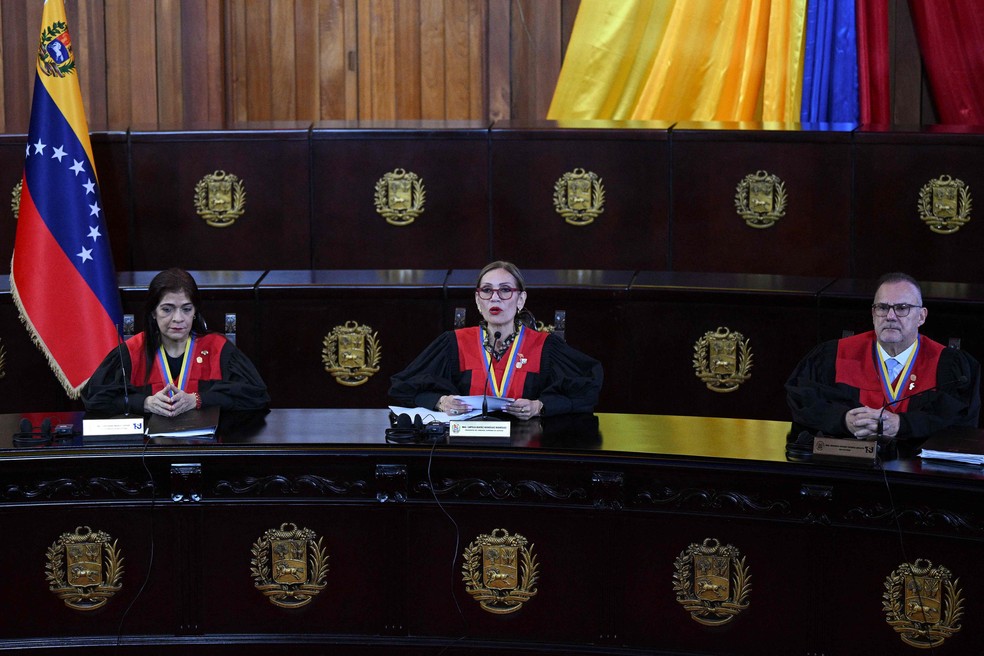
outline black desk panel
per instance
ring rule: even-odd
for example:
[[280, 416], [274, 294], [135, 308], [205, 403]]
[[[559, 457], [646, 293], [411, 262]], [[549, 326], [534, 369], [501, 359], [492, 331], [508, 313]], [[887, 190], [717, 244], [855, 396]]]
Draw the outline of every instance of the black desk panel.
[[[947, 654], [975, 654], [983, 635], [984, 602], [975, 585], [984, 574], [979, 554], [984, 537], [981, 469], [926, 463], [910, 458], [887, 462], [884, 471], [784, 461], [785, 422], [673, 416], [599, 414], [516, 423], [508, 446], [387, 445], [385, 410], [299, 410], [248, 416], [225, 415], [217, 441], [160, 440], [147, 445], [91, 446], [80, 438], [63, 446], [14, 449], [9, 438], [21, 415], [0, 415], [0, 520], [8, 530], [0, 554], [10, 566], [0, 604], [0, 646], [12, 653], [59, 646], [61, 653], [106, 653], [118, 643], [131, 653], [266, 654], [273, 648], [306, 655], [335, 650], [363, 653], [591, 653], [897, 653], [908, 649], [887, 621], [882, 605], [886, 579], [905, 562], [927, 562], [950, 570], [963, 611], [959, 629], [944, 640]], [[315, 532], [329, 560], [324, 588], [300, 609], [278, 608], [258, 590], [252, 571], [262, 535], [294, 526]], [[539, 572], [535, 593], [511, 614], [483, 611], [461, 582], [467, 549], [480, 535], [523, 535]], [[58, 536], [89, 530], [106, 532], [125, 561], [119, 589], [96, 611], [73, 610], [49, 590], [45, 567], [58, 569]], [[696, 622], [676, 597], [673, 577], [685, 577], [690, 545], [736, 549], [751, 586], [733, 619], [715, 628]], [[942, 600], [939, 611], [953, 610], [953, 601]], [[78, 422], [78, 415], [62, 415], [56, 420]]]

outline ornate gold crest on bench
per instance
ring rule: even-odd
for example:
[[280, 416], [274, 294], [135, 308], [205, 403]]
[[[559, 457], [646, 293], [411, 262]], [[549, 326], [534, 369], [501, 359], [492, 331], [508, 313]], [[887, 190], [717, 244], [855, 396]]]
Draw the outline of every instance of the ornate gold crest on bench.
[[598, 175], [592, 172], [587, 172], [582, 168], [576, 168], [572, 171], [566, 173], [555, 182], [554, 197], [554, 203], [557, 213], [561, 215], [567, 223], [576, 226], [585, 226], [590, 224], [604, 211], [605, 191]]
[[322, 539], [309, 529], [298, 529], [294, 523], [282, 523], [279, 529], [269, 529], [254, 544], [252, 550], [253, 555], [251, 571], [257, 589], [265, 595], [274, 605], [285, 608], [298, 608], [306, 605], [326, 587], [326, 576], [328, 572], [328, 557], [322, 545]]
[[752, 355], [749, 345], [749, 340], [743, 338], [741, 333], [732, 331], [725, 327], [718, 327], [716, 331], [709, 331], [695, 343], [693, 363], [698, 378], [705, 383], [708, 389], [717, 392], [730, 392], [735, 390], [750, 377], [749, 371], [752, 365]]
[[707, 538], [700, 544], [692, 543], [676, 558], [673, 588], [678, 601], [696, 622], [709, 626], [716, 626], [726, 624], [748, 607], [751, 588], [751, 575], [740, 552], [731, 545], [721, 546], [717, 539]]
[[334, 377], [338, 383], [347, 386], [357, 386], [363, 384], [373, 375], [379, 371], [381, 348], [377, 338], [379, 334], [372, 332], [372, 327], [360, 325], [353, 321], [347, 321], [344, 326], [336, 326], [323, 340], [322, 360], [326, 371]]
[[962, 628], [958, 623], [963, 614], [963, 598], [949, 570], [941, 566], [934, 567], [930, 561], [917, 558], [914, 563], [903, 563], [885, 579], [883, 603], [887, 623], [892, 626], [906, 644], [920, 648], [936, 648]]
[[950, 234], [955, 232], [970, 220], [972, 201], [968, 186], [962, 181], [947, 175], [943, 175], [928, 182], [920, 189], [918, 205], [920, 217], [933, 232], [940, 234]]
[[518, 610], [537, 593], [536, 583], [539, 576], [539, 565], [531, 547], [527, 548], [527, 539], [519, 534], [510, 536], [506, 529], [494, 529], [491, 534], [480, 534], [463, 552], [464, 561], [462, 571], [466, 591], [479, 603], [482, 609], [495, 614], [508, 614]]
[[762, 170], [758, 170], [755, 174], [746, 175], [738, 185], [736, 190], [735, 203], [738, 213], [750, 228], [767, 228], [772, 226], [785, 215], [787, 198], [784, 184], [781, 179]]
[[204, 177], [196, 184], [194, 201], [197, 213], [211, 227], [229, 227], [244, 213], [246, 196], [243, 181], [233, 174], [228, 174], [224, 171], [219, 170]]
[[108, 533], [101, 531], [93, 531], [88, 526], [76, 528], [74, 532], [64, 533], [47, 549], [46, 578], [49, 584], [49, 589], [69, 607], [76, 610], [89, 611], [102, 607], [114, 595], [122, 589], [123, 558], [119, 549]]
[[423, 212], [426, 194], [422, 180], [417, 174], [398, 168], [386, 174], [376, 183], [374, 201], [377, 212], [386, 219], [387, 223], [396, 226], [405, 226], [411, 224]]

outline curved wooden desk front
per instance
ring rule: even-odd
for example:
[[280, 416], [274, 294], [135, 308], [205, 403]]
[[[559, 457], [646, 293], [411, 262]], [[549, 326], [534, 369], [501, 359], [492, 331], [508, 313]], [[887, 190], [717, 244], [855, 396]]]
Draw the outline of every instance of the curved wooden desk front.
[[[649, 653], [897, 653], [909, 649], [885, 619], [886, 579], [905, 562], [927, 561], [952, 571], [963, 613], [944, 645], [948, 653], [974, 653], [983, 636], [984, 477], [979, 470], [898, 459], [880, 471], [785, 461], [785, 422], [604, 414], [516, 427], [508, 446], [392, 445], [384, 443], [385, 410], [278, 410], [232, 427], [228, 415], [219, 441], [206, 444], [163, 439], [147, 445], [91, 446], [78, 439], [62, 446], [12, 448], [19, 415], [0, 415], [0, 521], [3, 527], [0, 650], [59, 647], [66, 653], [96, 653], [119, 644], [177, 653], [216, 654], [233, 644], [240, 653], [446, 653]], [[511, 614], [488, 613], [465, 589], [462, 570], [465, 552], [481, 535], [522, 535], [539, 568], [535, 594]], [[325, 587], [301, 608], [280, 608], [261, 592], [254, 577], [258, 545], [269, 531], [295, 527], [316, 533], [327, 556]], [[719, 626], [702, 625], [677, 599], [683, 553], [693, 544], [731, 546], [741, 555], [747, 575], [744, 607]], [[97, 611], [74, 610], [53, 592], [49, 572], [61, 566], [59, 539], [78, 530], [107, 533], [122, 561], [119, 587]]]

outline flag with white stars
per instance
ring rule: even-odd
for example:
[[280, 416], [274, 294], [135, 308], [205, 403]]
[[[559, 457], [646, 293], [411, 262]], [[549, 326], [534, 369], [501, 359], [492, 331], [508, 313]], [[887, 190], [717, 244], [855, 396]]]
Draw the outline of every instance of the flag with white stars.
[[46, 0], [43, 15], [17, 229], [10, 274], [11, 289], [22, 320], [70, 397], [74, 399], [106, 354], [117, 345], [117, 327], [123, 321], [120, 297], [114, 268], [63, 0]]

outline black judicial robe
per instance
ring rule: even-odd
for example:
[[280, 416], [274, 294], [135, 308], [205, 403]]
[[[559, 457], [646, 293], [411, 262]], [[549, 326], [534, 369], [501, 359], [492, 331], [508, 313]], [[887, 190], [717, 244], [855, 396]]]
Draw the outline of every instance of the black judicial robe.
[[[550, 416], [571, 413], [592, 413], [597, 403], [603, 379], [603, 371], [600, 362], [574, 349], [557, 336], [549, 334], [543, 342], [538, 372], [526, 373], [522, 398], [540, 400], [544, 406], [544, 416]], [[458, 332], [478, 330], [474, 327], [444, 333], [433, 342], [403, 371], [392, 377], [389, 395], [397, 406], [435, 408], [442, 395], [468, 395], [472, 393], [472, 376], [484, 374], [464, 367], [459, 349]], [[461, 339], [462, 348], [474, 349], [465, 359], [473, 361], [482, 359], [479, 340]]]
[[[786, 382], [787, 401], [793, 416], [793, 426], [790, 436], [794, 439], [801, 431], [818, 432], [837, 437], [852, 437], [844, 423], [844, 416], [848, 411], [861, 405], [862, 387], [867, 396], [880, 389], [882, 384], [877, 374], [878, 363], [874, 345], [874, 332], [870, 331], [845, 340], [865, 340], [871, 347], [859, 349], [869, 359], [858, 368], [869, 376], [871, 380], [859, 380], [853, 384], [837, 381], [844, 380], [844, 373], [837, 371], [838, 348], [844, 340], [832, 340], [817, 346], [801, 361]], [[899, 438], [922, 438], [946, 427], [961, 426], [977, 427], [980, 413], [980, 368], [978, 362], [964, 351], [943, 347], [921, 335], [919, 339], [940, 347], [935, 373], [935, 384], [942, 388], [933, 391], [932, 386], [903, 391], [903, 395], [914, 394], [924, 389], [929, 391], [907, 399], [904, 412], [897, 412], [900, 418]], [[888, 401], [882, 396], [882, 405]], [[892, 405], [886, 412], [896, 408]]]
[[[221, 334], [209, 333], [198, 337], [195, 352], [188, 356], [195, 359], [190, 363], [189, 380], [184, 391], [200, 393], [203, 406], [215, 405], [228, 410], [257, 410], [266, 408], [270, 401], [266, 386], [252, 362]], [[163, 389], [163, 374], [157, 359], [148, 384], [143, 385], [143, 364], [134, 368], [131, 358], [131, 347], [143, 358], [141, 350], [143, 332], [128, 340], [126, 348], [115, 348], [109, 352], [82, 390], [82, 399], [87, 411], [103, 414], [116, 414], [124, 411], [123, 370], [127, 372], [128, 411], [143, 414], [145, 398]], [[218, 373], [213, 363], [208, 366], [198, 360], [213, 361], [218, 354]]]

